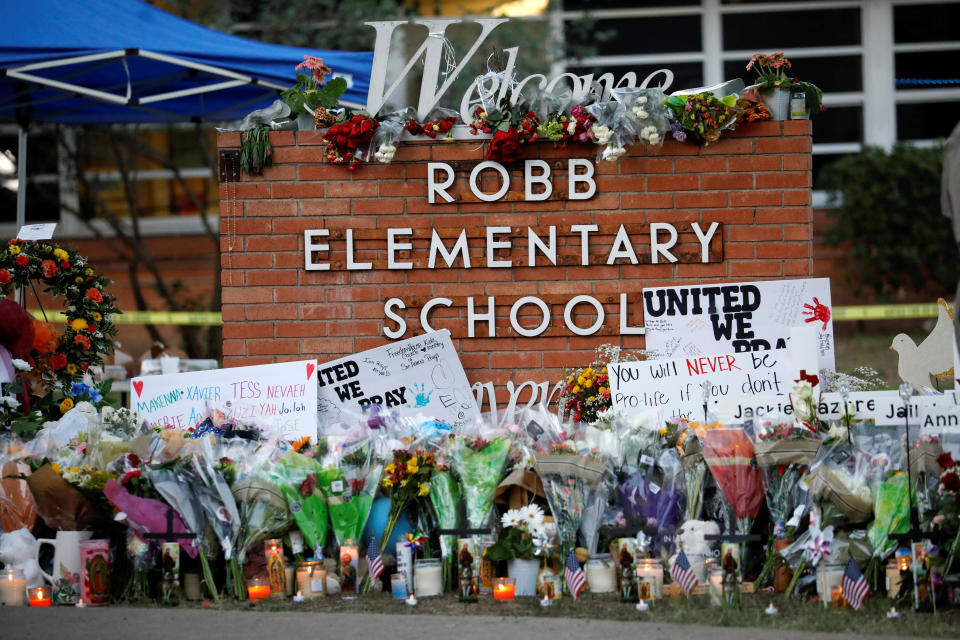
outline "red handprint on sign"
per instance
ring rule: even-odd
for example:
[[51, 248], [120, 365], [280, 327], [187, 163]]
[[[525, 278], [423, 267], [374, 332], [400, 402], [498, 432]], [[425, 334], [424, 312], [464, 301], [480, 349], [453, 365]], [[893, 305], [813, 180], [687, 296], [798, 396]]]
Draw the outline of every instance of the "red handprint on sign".
[[821, 304], [817, 297], [813, 297], [813, 307], [809, 304], [804, 304], [803, 315], [808, 316], [804, 321], [808, 323], [821, 321], [823, 324], [822, 330], [827, 330], [827, 325], [831, 318], [831, 312], [829, 307]]

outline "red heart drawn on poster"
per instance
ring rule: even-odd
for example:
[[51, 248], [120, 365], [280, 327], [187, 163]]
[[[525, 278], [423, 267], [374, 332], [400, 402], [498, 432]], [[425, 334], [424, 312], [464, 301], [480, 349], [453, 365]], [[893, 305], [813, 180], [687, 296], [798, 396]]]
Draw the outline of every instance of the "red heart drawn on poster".
[[138, 399], [141, 395], [144, 383], [142, 380], [135, 380], [132, 384], [137, 394]]
[[310, 379], [315, 368], [315, 364], [313, 363], [308, 363], [307, 366], [307, 380], [309, 380]]

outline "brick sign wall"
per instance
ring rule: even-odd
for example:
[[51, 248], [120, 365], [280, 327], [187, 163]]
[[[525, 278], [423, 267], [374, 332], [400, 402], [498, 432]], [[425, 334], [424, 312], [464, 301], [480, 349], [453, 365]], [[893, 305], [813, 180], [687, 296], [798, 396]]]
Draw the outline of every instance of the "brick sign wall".
[[[273, 132], [274, 166], [260, 175], [220, 183], [224, 365], [237, 366], [312, 357], [325, 361], [386, 343], [390, 334], [406, 337], [421, 333], [421, 311], [428, 306], [427, 321], [433, 328], [449, 328], [471, 381], [558, 381], [567, 367], [588, 365], [595, 347], [607, 342], [631, 348], [643, 347], [641, 289], [646, 286], [811, 276], [811, 124], [787, 121], [744, 125], [732, 136], [706, 147], [672, 141], [649, 153], [637, 144], [618, 162], [595, 162], [596, 147], [580, 145], [555, 150], [549, 143], [529, 144], [517, 165], [508, 166], [511, 185], [500, 200], [485, 203], [467, 183], [489, 144], [481, 142], [402, 142], [391, 165], [362, 164], [353, 172], [323, 163], [319, 133]], [[428, 170], [431, 162], [449, 165], [456, 179], [445, 191], [453, 201], [428, 202]], [[552, 194], [542, 201], [544, 186], [535, 183], [525, 198], [524, 159], [541, 159], [549, 166]], [[498, 192], [502, 181], [494, 167], [478, 173], [477, 184], [484, 194]], [[570, 158], [586, 159], [573, 169], [576, 175], [594, 168], [595, 195], [582, 200], [592, 184], [582, 179], [569, 185]], [[220, 151], [239, 147], [238, 133], [220, 133]], [[446, 261], [463, 235], [469, 249], [470, 268], [465, 268], [463, 252]], [[544, 324], [543, 306], [549, 310], [548, 326], [535, 337], [524, 337]], [[443, 167], [433, 171], [440, 184], [448, 174]], [[530, 173], [543, 174], [542, 163]]]

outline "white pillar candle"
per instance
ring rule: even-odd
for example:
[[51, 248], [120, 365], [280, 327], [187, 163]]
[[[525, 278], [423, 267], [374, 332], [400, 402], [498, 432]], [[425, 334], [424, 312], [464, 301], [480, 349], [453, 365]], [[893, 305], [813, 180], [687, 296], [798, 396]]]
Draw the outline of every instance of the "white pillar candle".
[[397, 571], [405, 576], [407, 587], [409, 593], [414, 593], [413, 572], [414, 567], [413, 560], [412, 548], [408, 546], [406, 542], [396, 542], [396, 549]]
[[608, 553], [606, 557], [594, 556], [587, 560], [585, 571], [590, 592], [595, 593], [606, 593], [616, 591], [617, 585], [616, 569]]
[[8, 569], [0, 573], [0, 605], [9, 606], [24, 606], [26, 603], [26, 582], [25, 577], [22, 571], [14, 569]]
[[719, 607], [723, 605], [723, 572], [721, 568], [717, 567], [712, 567], [709, 572], [709, 593], [711, 605]]
[[439, 559], [417, 559], [414, 573], [415, 593], [418, 598], [441, 595], [443, 590], [443, 586], [442, 567]]
[[638, 582], [638, 595], [645, 600], [642, 583], [646, 583], [650, 584], [650, 599], [654, 599], [662, 597], [663, 578], [663, 568], [659, 561], [654, 559], [642, 559], [638, 564], [636, 570], [636, 574]]
[[822, 560], [817, 570], [817, 577], [818, 593], [819, 599], [824, 607], [829, 607], [832, 601], [831, 596], [834, 587], [841, 586], [845, 568], [844, 564], [827, 563]]

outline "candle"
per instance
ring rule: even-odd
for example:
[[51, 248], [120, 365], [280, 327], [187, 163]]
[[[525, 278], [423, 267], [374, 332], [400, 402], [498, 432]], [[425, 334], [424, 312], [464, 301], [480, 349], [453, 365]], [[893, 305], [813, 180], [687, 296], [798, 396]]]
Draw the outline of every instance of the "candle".
[[589, 558], [586, 564], [586, 576], [590, 592], [595, 593], [606, 593], [615, 591], [617, 588], [617, 581], [616, 568], [609, 554], [597, 554]]
[[391, 575], [391, 590], [393, 598], [401, 600], [407, 598], [408, 594], [405, 576], [401, 573], [395, 573]]
[[199, 574], [195, 573], [183, 573], [183, 592], [187, 600], [193, 600], [193, 601], [202, 599], [201, 579]]
[[494, 584], [493, 593], [495, 600], [506, 601], [510, 601], [514, 600], [515, 594], [515, 578], [496, 578]]
[[691, 569], [696, 577], [699, 584], [706, 584], [708, 577], [706, 558], [707, 557], [703, 554], [690, 553], [687, 556]]
[[273, 598], [284, 598], [286, 595], [286, 571], [282, 541], [278, 539], [267, 539], [264, 543], [267, 570], [270, 588], [270, 596]]
[[543, 598], [540, 602], [540, 606], [545, 608], [548, 607], [552, 606], [552, 602], [547, 594], [545, 594]]
[[775, 615], [779, 612], [778, 611], [777, 607], [771, 602], [765, 610], [765, 614], [770, 615]]
[[640, 600], [650, 600], [662, 597], [663, 573], [663, 568], [658, 560], [650, 558], [639, 559], [636, 570], [637, 586], [637, 592]]
[[311, 560], [298, 563], [296, 570], [296, 579], [298, 591], [307, 599], [314, 599], [326, 596], [326, 587], [325, 587], [327, 572], [322, 563], [323, 562]]
[[397, 572], [403, 575], [406, 582], [406, 588], [408, 593], [414, 593], [414, 579], [413, 574], [414, 570], [413, 551], [411, 547], [407, 546], [407, 542], [396, 542], [396, 549]]
[[644, 612], [648, 610], [649, 606], [645, 600], [641, 599], [636, 605], [636, 610], [642, 612]]
[[897, 611], [895, 607], [891, 607], [889, 611], [887, 612], [886, 617], [889, 619], [899, 618], [899, 614]]
[[413, 606], [417, 605], [418, 602], [415, 596], [411, 593], [407, 599], [406, 598], [405, 603], [409, 606]]
[[249, 599], [255, 602], [269, 598], [271, 594], [271, 587], [268, 579], [264, 577], [258, 577], [248, 581], [247, 587]]
[[306, 598], [303, 595], [301, 591], [297, 591], [296, 595], [292, 598], [295, 603], [300, 603], [305, 602]]
[[842, 608], [846, 605], [846, 601], [843, 595], [842, 587], [841, 585], [837, 585], [832, 587], [830, 592], [831, 596], [831, 602], [835, 608]]
[[907, 566], [901, 567], [897, 560], [893, 559], [887, 563], [885, 572], [887, 593], [889, 598], [894, 599], [898, 596], [902, 581], [901, 569], [906, 570]]
[[29, 588], [28, 591], [29, 604], [33, 607], [50, 607], [52, 603], [51, 598], [52, 594], [50, 588], [41, 587]]
[[341, 597], [348, 599], [353, 598], [358, 591], [359, 585], [357, 577], [359, 562], [359, 549], [355, 540], [345, 540], [340, 548], [340, 555]]
[[716, 566], [712, 566], [709, 571], [709, 593], [711, 605], [719, 607], [723, 605], [723, 572], [721, 568]]
[[6, 569], [0, 575], [0, 605], [11, 606], [22, 606], [26, 604], [26, 580], [23, 572], [16, 569]]
[[828, 607], [833, 601], [833, 595], [834, 587], [839, 587], [842, 583], [845, 567], [843, 564], [835, 563], [829, 563], [821, 561], [817, 571], [817, 575], [818, 595], [824, 607]]
[[415, 592], [418, 597], [425, 597], [441, 595], [443, 591], [443, 579], [441, 563], [439, 559], [433, 558], [431, 559], [417, 559], [414, 572]]
[[292, 565], [288, 565], [284, 567], [285, 573], [285, 596], [293, 596], [296, 588], [296, 568]]

